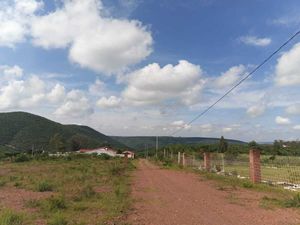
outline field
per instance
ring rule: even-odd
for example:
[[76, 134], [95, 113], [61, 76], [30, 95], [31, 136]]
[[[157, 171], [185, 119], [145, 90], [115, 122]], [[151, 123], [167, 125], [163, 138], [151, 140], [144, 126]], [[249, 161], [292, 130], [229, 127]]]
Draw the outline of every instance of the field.
[[[263, 155], [261, 157], [261, 172], [262, 180], [266, 182], [274, 183], [283, 182], [294, 184], [300, 184], [300, 157], [290, 156], [276, 156], [275, 159], [271, 159], [270, 160], [271, 156]], [[220, 157], [214, 162], [220, 165], [224, 165], [224, 170], [226, 172], [242, 176], [243, 177], [249, 177], [249, 170], [248, 155], [241, 154], [236, 159], [232, 160], [225, 160], [224, 163], [221, 162]]]
[[67, 158], [38, 160], [20, 163], [4, 162], [0, 162], [0, 225], [29, 225], [33, 224], [48, 225], [65, 225], [69, 224], [76, 225], [118, 224], [122, 224], [122, 218], [131, 204], [129, 196], [130, 188], [131, 172], [134, 168], [133, 164], [120, 159], [101, 159], [98, 157], [87, 157], [81, 158], [75, 156]]

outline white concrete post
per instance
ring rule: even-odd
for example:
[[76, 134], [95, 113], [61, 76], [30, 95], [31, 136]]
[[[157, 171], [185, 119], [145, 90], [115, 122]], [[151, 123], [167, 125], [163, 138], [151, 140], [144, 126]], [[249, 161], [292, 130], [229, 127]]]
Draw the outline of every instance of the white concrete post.
[[180, 160], [181, 162], [180, 158], [181, 160], [181, 155], [180, 154], [182, 153], [178, 152], [178, 163], [180, 166]]

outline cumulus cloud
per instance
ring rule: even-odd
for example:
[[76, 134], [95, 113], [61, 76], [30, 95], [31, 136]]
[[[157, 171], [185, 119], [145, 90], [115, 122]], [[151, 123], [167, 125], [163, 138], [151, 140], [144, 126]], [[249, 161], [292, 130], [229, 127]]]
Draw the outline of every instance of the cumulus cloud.
[[261, 38], [254, 36], [242, 36], [244, 37], [240, 37], [239, 40], [245, 44], [248, 45], [263, 47], [268, 46], [270, 43], [271, 45], [272, 40], [269, 38]]
[[275, 81], [277, 85], [282, 86], [287, 86], [300, 85], [300, 43], [296, 43], [292, 48], [292, 49], [287, 52], [286, 52], [279, 58], [276, 66], [275, 77]]
[[102, 5], [100, 1], [94, 0], [65, 0], [62, 8], [55, 9], [55, 11], [43, 16], [36, 16], [32, 23], [31, 30], [31, 34], [33, 38], [33, 43], [38, 46], [48, 49], [53, 48], [69, 48], [69, 59], [73, 62], [80, 65], [81, 67], [90, 69], [95, 71], [109, 74], [118, 72], [126, 68], [131, 65], [135, 64], [146, 58], [152, 51], [152, 37], [150, 32], [140, 22], [135, 20], [117, 19], [102, 16]]
[[287, 125], [291, 124], [291, 122], [289, 118], [281, 117], [282, 116], [278, 116], [275, 118], [275, 122], [280, 125]]
[[247, 114], [252, 117], [257, 117], [261, 115], [265, 112], [266, 108], [264, 105], [256, 105], [249, 107], [247, 110]]
[[217, 87], [224, 88], [232, 85], [240, 79], [241, 75], [242, 75], [245, 73], [246, 69], [244, 65], [237, 65], [239, 66], [234, 66], [230, 68], [230, 69], [223, 73], [222, 74], [222, 75], [215, 80], [215, 84]]
[[23, 69], [16, 65], [13, 66], [3, 65], [1, 66], [0, 67], [0, 74], [2, 75], [2, 79], [6, 80], [10, 80], [16, 78], [21, 78], [23, 75]]
[[293, 129], [298, 130], [300, 130], [300, 125], [295, 125], [293, 128]]
[[65, 95], [65, 90], [64, 86], [63, 86], [60, 84], [56, 84], [54, 87], [47, 96], [47, 98], [48, 98], [50, 102], [57, 103], [62, 102], [65, 97], [66, 93]]
[[192, 126], [188, 124], [187, 124], [182, 120], [177, 120], [179, 121], [175, 121], [171, 123], [171, 127], [177, 129], [183, 129], [187, 130], [191, 128]]
[[63, 103], [58, 107], [54, 114], [61, 117], [84, 117], [93, 113], [93, 109], [88, 99], [82, 91], [78, 90], [73, 90], [69, 92], [68, 92], [65, 98]]
[[286, 108], [286, 112], [289, 114], [296, 115], [300, 115], [300, 105], [299, 103], [297, 104], [291, 105]]
[[14, 47], [15, 44], [23, 42], [28, 34], [30, 33], [30, 25], [35, 13], [43, 7], [43, 2], [34, 0], [4, 0], [0, 2], [0, 46], [10, 47]]
[[109, 97], [104, 97], [100, 98], [97, 102], [97, 106], [99, 106], [101, 108], [114, 108], [119, 107], [121, 103], [121, 99], [116, 97], [117, 96], [111, 96]]
[[162, 67], [156, 63], [151, 64], [128, 75], [128, 85], [122, 94], [125, 100], [130, 103], [138, 105], [157, 104], [162, 103], [165, 101], [175, 101], [187, 105], [195, 104], [199, 100], [199, 96], [203, 87], [204, 81], [202, 77], [202, 71], [200, 67], [182, 59], [176, 66], [170, 64]]

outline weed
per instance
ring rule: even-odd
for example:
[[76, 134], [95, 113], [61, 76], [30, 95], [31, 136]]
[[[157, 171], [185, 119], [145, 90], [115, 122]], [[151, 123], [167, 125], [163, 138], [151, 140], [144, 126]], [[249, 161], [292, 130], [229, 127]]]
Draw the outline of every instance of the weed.
[[24, 218], [22, 214], [16, 213], [11, 210], [4, 210], [0, 215], [0, 224], [3, 225], [23, 225], [24, 223]]
[[300, 208], [300, 193], [297, 194], [291, 199], [286, 200], [284, 204], [286, 208], [287, 207], [289, 208], [293, 207], [296, 208]]
[[245, 188], [253, 188], [253, 184], [251, 182], [247, 181], [243, 182], [242, 186]]
[[49, 210], [53, 211], [57, 211], [60, 210], [65, 209], [67, 208], [65, 198], [62, 196], [55, 196], [57, 197], [52, 196], [46, 200], [47, 204]]
[[41, 204], [39, 203], [41, 202], [35, 199], [31, 199], [25, 202], [25, 206], [29, 208], [35, 208], [40, 207]]
[[1, 187], [5, 186], [6, 182], [7, 181], [1, 180], [0, 181], [0, 187]]
[[48, 182], [49, 181], [42, 181], [38, 183], [36, 187], [36, 190], [40, 192], [53, 191], [53, 185]]
[[68, 225], [68, 222], [63, 215], [59, 214], [54, 214], [53, 218], [46, 224], [49, 225]]

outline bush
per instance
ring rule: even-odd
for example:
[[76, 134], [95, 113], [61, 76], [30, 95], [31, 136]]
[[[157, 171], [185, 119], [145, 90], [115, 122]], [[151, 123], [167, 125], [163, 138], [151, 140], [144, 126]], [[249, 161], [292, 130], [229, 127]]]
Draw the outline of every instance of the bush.
[[298, 194], [293, 197], [293, 198], [286, 201], [284, 205], [289, 208], [293, 207], [296, 208], [300, 208], [300, 195], [298, 192]]
[[244, 188], [252, 188], [253, 186], [253, 184], [251, 182], [247, 181], [246, 182], [242, 182], [244, 183], [242, 184]]
[[20, 154], [18, 155], [17, 155], [14, 161], [14, 162], [18, 162], [17, 163], [30, 161], [32, 159], [26, 154]]
[[3, 225], [23, 225], [24, 223], [24, 219], [22, 214], [16, 213], [11, 210], [5, 210], [1, 213], [0, 218], [0, 224]]
[[53, 185], [48, 182], [49, 181], [42, 181], [38, 183], [36, 187], [36, 190], [40, 192], [53, 191]]
[[49, 210], [54, 211], [65, 209], [67, 208], [65, 200], [63, 196], [59, 196], [55, 197], [53, 196], [47, 199], [47, 201]]
[[55, 214], [53, 218], [46, 224], [49, 225], [68, 225], [68, 223], [66, 219], [60, 214]]
[[100, 154], [98, 157], [103, 160], [107, 160], [112, 159], [110, 158], [112, 157], [107, 154]]

